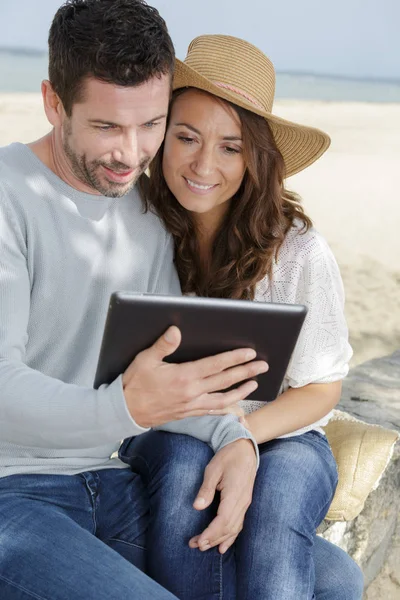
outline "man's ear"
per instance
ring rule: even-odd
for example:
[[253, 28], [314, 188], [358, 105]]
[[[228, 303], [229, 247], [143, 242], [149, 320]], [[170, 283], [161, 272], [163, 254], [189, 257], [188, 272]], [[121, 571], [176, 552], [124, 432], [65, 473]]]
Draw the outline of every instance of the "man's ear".
[[59, 127], [61, 126], [65, 116], [65, 112], [61, 101], [59, 97], [53, 89], [51, 83], [47, 80], [43, 80], [41, 85], [41, 89], [44, 107], [45, 112], [48, 120], [53, 127]]

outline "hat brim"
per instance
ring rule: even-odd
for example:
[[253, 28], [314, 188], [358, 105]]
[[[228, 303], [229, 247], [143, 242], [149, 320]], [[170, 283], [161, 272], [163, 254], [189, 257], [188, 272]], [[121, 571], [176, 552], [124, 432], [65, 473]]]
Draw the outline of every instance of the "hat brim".
[[330, 146], [330, 137], [321, 130], [292, 122], [276, 116], [257, 107], [245, 98], [234, 92], [220, 87], [177, 58], [176, 60], [173, 85], [174, 90], [189, 87], [193, 87], [210, 93], [220, 98], [235, 104], [266, 119], [270, 126], [276, 143], [283, 157], [285, 164], [285, 176], [289, 177], [303, 170], [317, 160]]

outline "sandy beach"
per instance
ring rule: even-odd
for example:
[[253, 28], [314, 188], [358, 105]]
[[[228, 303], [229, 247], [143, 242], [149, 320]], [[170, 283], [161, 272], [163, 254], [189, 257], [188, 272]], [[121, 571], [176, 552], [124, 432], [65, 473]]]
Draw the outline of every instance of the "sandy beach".
[[[340, 265], [346, 292], [346, 311], [354, 353], [352, 365], [389, 353], [400, 347], [400, 193], [396, 184], [400, 160], [400, 104], [342, 103], [312, 101], [282, 100], [275, 103], [275, 112], [280, 116], [324, 129], [332, 136], [332, 145], [326, 155], [310, 168], [288, 180], [288, 187], [301, 194], [306, 208], [320, 232], [326, 237], [334, 252]], [[37, 138], [50, 130], [44, 114], [40, 94], [0, 94], [0, 146], [16, 141], [27, 142]]]

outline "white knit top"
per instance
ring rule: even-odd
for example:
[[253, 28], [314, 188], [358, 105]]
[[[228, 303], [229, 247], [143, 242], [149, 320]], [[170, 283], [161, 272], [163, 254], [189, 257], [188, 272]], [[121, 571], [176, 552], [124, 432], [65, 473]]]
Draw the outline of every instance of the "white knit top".
[[[306, 233], [301, 233], [301, 225], [298, 221], [287, 235], [281, 248], [273, 268], [272, 278], [266, 277], [257, 284], [255, 298], [259, 302], [295, 303], [304, 305], [309, 309], [280, 392], [286, 391], [289, 387], [296, 388], [312, 383], [328, 383], [340, 380], [347, 375], [352, 351], [348, 341], [348, 331], [344, 315], [344, 291], [338, 265], [325, 239], [313, 227]], [[318, 429], [329, 421], [331, 413], [318, 422], [282, 437], [296, 435], [312, 429]], [[266, 403], [255, 401], [245, 401], [240, 404], [246, 413], [252, 412]]]

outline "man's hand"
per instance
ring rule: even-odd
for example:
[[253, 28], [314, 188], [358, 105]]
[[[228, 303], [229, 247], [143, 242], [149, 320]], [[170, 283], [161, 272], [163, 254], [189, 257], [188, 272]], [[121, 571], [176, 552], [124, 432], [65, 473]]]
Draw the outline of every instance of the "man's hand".
[[252, 495], [256, 473], [256, 455], [252, 442], [246, 439], [242, 439], [229, 444], [220, 450], [209, 463], [205, 471], [205, 476], [197, 497], [194, 503], [194, 508], [201, 510], [209, 506], [214, 498], [216, 490], [220, 491], [220, 502], [217, 515], [204, 532], [190, 540], [189, 545], [193, 548], [198, 548], [203, 551], [218, 545], [221, 554], [225, 553], [234, 542], [242, 529], [246, 511], [251, 503]]
[[[239, 349], [192, 362], [177, 364], [166, 363], [163, 359], [174, 352], [180, 346], [181, 336], [178, 327], [170, 327], [164, 335], [156, 341], [154, 345], [137, 355], [123, 375], [123, 388], [128, 410], [137, 424], [143, 427], [155, 427], [171, 421], [197, 416], [203, 416], [212, 411], [223, 409], [244, 399], [258, 387], [255, 381], [245, 381], [269, 369], [265, 361], [253, 361], [257, 354], [251, 349]], [[225, 392], [221, 392], [242, 381], [246, 382], [236, 389]]]

